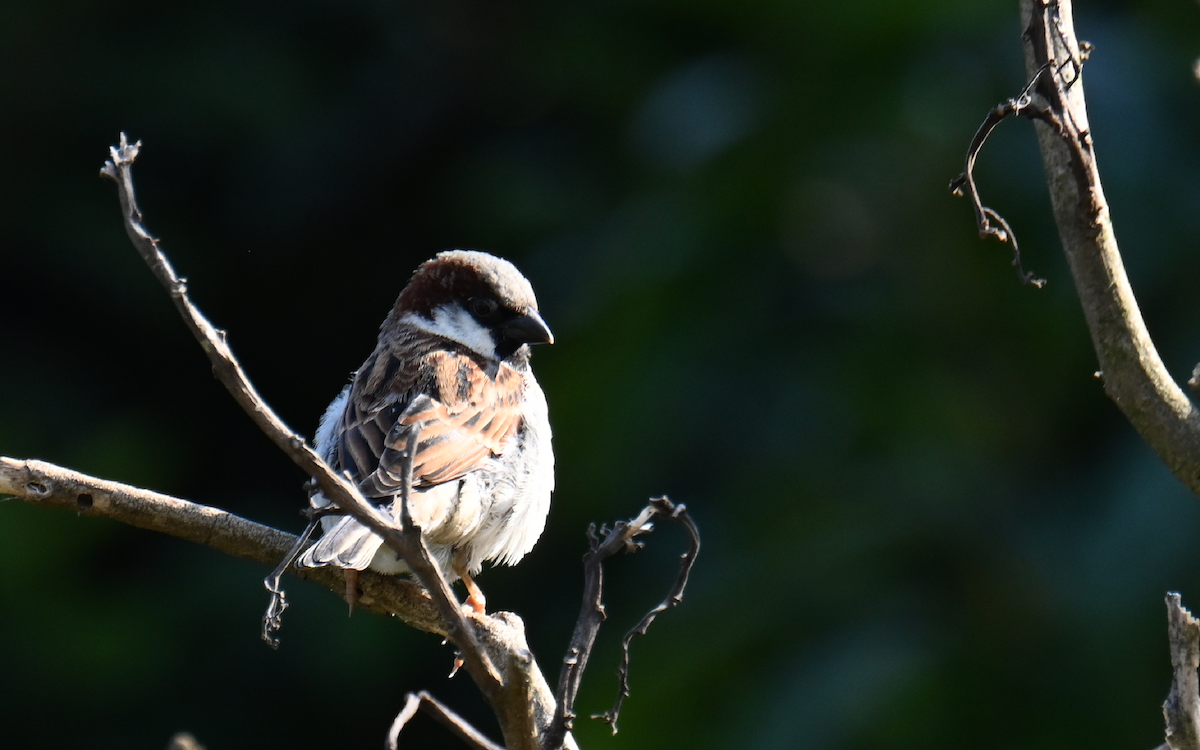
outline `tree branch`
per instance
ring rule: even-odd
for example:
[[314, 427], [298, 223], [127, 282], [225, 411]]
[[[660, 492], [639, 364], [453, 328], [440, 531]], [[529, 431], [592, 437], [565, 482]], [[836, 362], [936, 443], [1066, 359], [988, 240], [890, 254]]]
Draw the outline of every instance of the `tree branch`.
[[[0, 494], [13, 496], [32, 505], [68, 510], [79, 515], [104, 518], [198, 543], [223, 553], [273, 566], [296, 541], [294, 535], [246, 519], [216, 508], [114, 482], [103, 480], [40, 461], [0, 457]], [[363, 593], [356, 605], [379, 614], [394, 615], [413, 627], [445, 637], [446, 627], [428, 595], [419, 585], [405, 579], [364, 571], [358, 580]], [[301, 578], [319, 583], [341, 596], [346, 588], [339, 570], [326, 568], [293, 570], [289, 571]]]
[[[1105, 391], [1172, 473], [1194, 493], [1200, 495], [1200, 414], [1163, 365], [1141, 315], [1121, 259], [1101, 181], [1087, 115], [1082, 76], [1084, 63], [1093, 47], [1076, 39], [1070, 0], [1021, 0], [1020, 7], [1028, 85], [1019, 97], [994, 109], [969, 145], [966, 172], [951, 183], [952, 190], [969, 189], [982, 235], [1011, 236], [1011, 230], [999, 215], [981, 205], [972, 174], [975, 158], [994, 125], [1009, 115], [1025, 115], [1034, 120], [1056, 222], [1098, 358]], [[1200, 750], [1200, 684], [1196, 678], [1200, 659], [1200, 623], [1181, 607], [1179, 594], [1167, 595], [1173, 683], [1163, 708], [1167, 743], [1156, 750]], [[1188, 385], [1200, 394], [1200, 368], [1197, 364]], [[996, 218], [1004, 230], [988, 229], [988, 218]]]
[[[969, 190], [982, 234], [1012, 239], [1012, 230], [997, 213], [981, 205], [972, 175], [975, 157], [991, 129], [1006, 116], [1019, 115], [1034, 119], [1058, 231], [1069, 263], [1099, 363], [1105, 391], [1178, 480], [1200, 496], [1200, 414], [1163, 365], [1142, 318], [1120, 256], [1101, 182], [1088, 122], [1081, 71], [1092, 46], [1075, 38], [1070, 0], [1021, 0], [1021, 17], [1028, 84], [1020, 96], [992, 110], [969, 147], [966, 172], [951, 183], [952, 191]], [[1001, 231], [989, 226], [989, 218], [1002, 225]]]
[[1048, 114], [1035, 122], [1055, 218], [1098, 358], [1105, 391], [1173, 474], [1196, 494], [1200, 495], [1200, 414], [1163, 365], [1142, 318], [1122, 262], [1101, 182], [1088, 121], [1081, 75], [1084, 60], [1091, 46], [1075, 38], [1070, 0], [1020, 0], [1026, 68], [1030, 77], [1045, 67], [1034, 88], [1034, 102]]
[[[216, 508], [75, 472], [46, 462], [0, 457], [0, 497], [10, 496], [36, 506], [68, 510], [76, 514], [107, 519], [199, 543], [220, 552], [272, 566], [278, 562], [297, 540], [295, 535], [257, 523]], [[541, 739], [550, 726], [555, 707], [553, 695], [530, 652], [520, 617], [504, 612], [471, 620], [472, 632], [491, 662], [508, 664], [505, 687], [491, 699], [498, 716], [510, 717], [501, 727], [509, 749], [541, 750]], [[358, 586], [361, 591], [355, 607], [380, 614], [393, 615], [415, 628], [447, 638], [447, 625], [424, 587], [407, 579], [366, 570], [359, 573]], [[339, 568], [288, 568], [289, 573], [324, 586], [342, 597], [346, 585]], [[568, 735], [565, 747], [576, 748], [574, 740]]]

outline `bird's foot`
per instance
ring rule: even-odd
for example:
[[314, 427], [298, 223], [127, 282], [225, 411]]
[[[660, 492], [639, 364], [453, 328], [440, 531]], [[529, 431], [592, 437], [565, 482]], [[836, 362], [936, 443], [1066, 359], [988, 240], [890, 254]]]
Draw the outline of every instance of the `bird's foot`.
[[480, 615], [486, 615], [486, 600], [482, 591], [465, 570], [456, 570], [466, 586], [468, 593], [466, 604], [471, 606], [475, 614]]

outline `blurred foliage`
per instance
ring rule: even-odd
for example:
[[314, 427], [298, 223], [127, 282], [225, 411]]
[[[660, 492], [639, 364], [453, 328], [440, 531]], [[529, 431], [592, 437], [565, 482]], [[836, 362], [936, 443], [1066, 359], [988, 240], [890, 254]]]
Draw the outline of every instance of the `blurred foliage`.
[[[633, 515], [648, 495], [666, 493], [692, 508], [706, 542], [687, 600], [634, 646], [632, 691], [617, 734], [581, 719], [585, 748], [1155, 747], [1169, 676], [1162, 594], [1173, 589], [1200, 607], [1199, 510], [1106, 400], [1052, 222], [1029, 124], [1006, 123], [989, 144], [978, 169], [985, 200], [1013, 222], [1031, 268], [1051, 281], [1042, 292], [1018, 286], [1005, 247], [977, 240], [969, 205], [945, 189], [985, 111], [1023, 86], [1016, 2], [640, 2], [326, 1], [154, 3], [9, 0], [0, 5], [0, 117], [6, 178], [0, 184], [1, 335], [0, 454], [44, 459], [299, 529], [303, 478], [237, 411], [122, 232], [113, 188], [95, 175], [121, 129], [146, 143], [138, 173], [142, 207], [201, 306], [229, 337], [259, 388], [293, 427], [307, 430], [372, 346], [377, 326], [415, 265], [444, 247], [481, 247], [513, 259], [531, 278], [559, 343], [535, 352], [556, 432], [559, 488], [544, 539], [520, 567], [484, 572], [490, 604], [524, 615], [536, 654], [552, 680], [576, 613], [585, 524]], [[265, 570], [174, 539], [7, 502], [0, 510], [0, 747], [158, 748], [183, 729], [210, 747], [377, 747], [406, 690], [426, 688], [496, 734], [466, 679], [446, 680], [452, 654], [434, 639], [364, 613], [348, 619], [337, 597], [295, 581], [280, 652], [258, 642]], [[1200, 51], [1200, 11], [1193, 2], [1080, 2], [1076, 26], [1097, 47], [1085, 75], [1099, 157], [1134, 286], [1169, 367], [1182, 379], [1200, 355], [1196, 218], [1200, 213], [1200, 93], [1189, 67]], [[609, 707], [619, 636], [667, 587], [682, 541], [666, 528], [642, 553], [611, 565], [608, 626], [581, 695], [581, 714]], [[422, 719], [412, 727], [414, 745], [455, 746], [441, 729]]]

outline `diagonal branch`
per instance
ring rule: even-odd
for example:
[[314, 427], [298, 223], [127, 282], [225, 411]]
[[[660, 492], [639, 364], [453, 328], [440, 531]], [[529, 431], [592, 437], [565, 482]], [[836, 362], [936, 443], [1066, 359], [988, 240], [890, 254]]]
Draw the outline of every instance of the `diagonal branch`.
[[[668, 597], [624, 637], [620, 695], [614, 708], [602, 716], [616, 729], [616, 719], [628, 689], [629, 646], [633, 636], [644, 633], [658, 614], [679, 603], [699, 547], [699, 535], [683, 505], [675, 505], [665, 497], [653, 500], [634, 521], [620, 523], [599, 542], [591, 528], [592, 547], [585, 559], [586, 590], [583, 607], [560, 682], [560, 700], [556, 701], [529, 650], [520, 618], [510, 613], [474, 616], [469, 620], [431, 556], [419, 528], [412, 523], [407, 490], [401, 493], [401, 525], [396, 527], [344, 476], [335, 475], [301, 436], [291, 431], [257, 394], [227, 344], [224, 332], [215, 329], [189, 300], [184, 280], [177, 277], [154, 237], [144, 228], [133, 189], [132, 166], [141, 143], [129, 144], [124, 133], [101, 173], [117, 182], [128, 236], [169, 295], [213, 364], [214, 373], [263, 432], [313, 478], [328, 499], [383, 538], [387, 546], [400, 553], [424, 587], [418, 627], [444, 634], [457, 646], [466, 669], [496, 712], [508, 750], [576, 748], [570, 731], [575, 695], [604, 612], [601, 602], [602, 561], [621, 549], [635, 550], [640, 544], [633, 538], [652, 529], [651, 519], [661, 517], [681, 523], [689, 533], [689, 551], [683, 555], [679, 576]], [[40, 479], [18, 476], [0, 488], [27, 497], [60, 496], [59, 504], [115, 509], [120, 503], [95, 503], [97, 485], [51, 489]], [[461, 732], [460, 720], [426, 694], [410, 695], [408, 704], [397, 718], [389, 743], [420, 706]], [[155, 520], [160, 510], [154, 507], [142, 517], [114, 514], [114, 518], [210, 543], [221, 535], [211, 533], [204, 522], [198, 532]], [[268, 529], [275, 536], [266, 560], [278, 559], [289, 547], [300, 548], [295, 536]], [[283, 565], [268, 579], [276, 615], [286, 606], [277, 579]], [[302, 577], [334, 579], [325, 583], [335, 590], [340, 589], [339, 570], [300, 571]], [[235, 526], [266, 528], [213, 509], [202, 509]], [[495, 747], [469, 726], [472, 736], [463, 738], [480, 747]], [[364, 572], [360, 581], [372, 587], [385, 577]], [[420, 429], [414, 430], [406, 449], [410, 458], [415, 452]], [[411, 458], [403, 463], [408, 479], [400, 484], [406, 490], [411, 484]], [[31, 471], [29, 463], [14, 467], [16, 471]], [[108, 487], [105, 499], [120, 494]], [[204, 508], [168, 498], [169, 502]], [[253, 559], [265, 559], [260, 550]], [[420, 590], [411, 584], [404, 591]]]
[[1076, 40], [1069, 1], [1021, 0], [1027, 70], [1035, 70], [1051, 62], [1051, 75], [1043, 76], [1037, 89], [1056, 118], [1057, 127], [1035, 123], [1060, 237], [1069, 262], [1099, 363], [1106, 393], [1177, 478], [1200, 495], [1200, 414], [1165, 368], [1147, 329], [1123, 266], [1101, 182], [1087, 116], [1081, 65], [1091, 47]]

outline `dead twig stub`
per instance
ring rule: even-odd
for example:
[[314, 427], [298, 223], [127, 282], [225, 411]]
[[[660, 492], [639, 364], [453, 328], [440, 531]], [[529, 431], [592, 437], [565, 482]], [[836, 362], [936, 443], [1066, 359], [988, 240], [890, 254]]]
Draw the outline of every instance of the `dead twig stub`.
[[1200, 665], [1200, 623], [1183, 607], [1179, 593], [1169, 593], [1166, 598], [1168, 614], [1168, 630], [1173, 676], [1170, 692], [1162, 707], [1166, 726], [1166, 744], [1173, 750], [1200, 750], [1200, 681], [1196, 672]]

